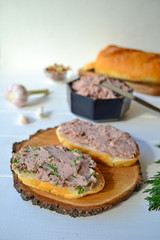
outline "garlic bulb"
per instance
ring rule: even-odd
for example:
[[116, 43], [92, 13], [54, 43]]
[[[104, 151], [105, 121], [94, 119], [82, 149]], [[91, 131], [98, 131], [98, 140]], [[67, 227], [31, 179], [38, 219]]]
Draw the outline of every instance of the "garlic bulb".
[[48, 89], [41, 90], [27, 91], [25, 87], [22, 85], [16, 84], [14, 84], [10, 86], [7, 90], [6, 94], [6, 98], [16, 106], [18, 107], [22, 107], [22, 106], [26, 105], [26, 104], [28, 100], [29, 95], [36, 94], [38, 94], [43, 93], [47, 95], [49, 93]]
[[8, 100], [18, 107], [22, 107], [23, 106], [27, 103], [28, 99], [28, 92], [25, 88], [24, 86], [16, 84], [13, 84], [15, 85], [11, 85], [7, 90], [7, 92], [6, 96]]

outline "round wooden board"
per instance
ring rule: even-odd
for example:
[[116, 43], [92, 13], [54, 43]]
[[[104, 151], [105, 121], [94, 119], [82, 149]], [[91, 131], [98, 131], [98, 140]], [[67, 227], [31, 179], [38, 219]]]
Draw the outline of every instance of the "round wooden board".
[[[94, 215], [104, 211], [116, 205], [122, 201], [127, 199], [134, 191], [139, 190], [142, 180], [139, 161], [138, 163], [130, 167], [123, 167], [119, 168], [115, 167], [114, 168], [108, 167], [100, 163], [97, 163], [99, 168], [103, 175], [106, 183], [104, 189], [98, 193], [86, 196], [82, 198], [78, 199], [68, 199], [45, 192], [40, 191], [36, 189], [25, 185], [18, 179], [17, 175], [13, 172], [14, 181], [14, 185], [18, 192], [20, 192], [23, 199], [26, 200], [32, 200], [32, 203], [48, 209], [56, 211], [63, 214], [68, 214], [74, 217], [81, 216]], [[53, 144], [58, 145], [60, 144], [57, 138], [56, 133], [56, 128], [53, 128], [45, 130], [40, 130], [35, 134], [30, 137], [30, 139], [19, 143], [14, 143], [13, 148], [13, 152], [17, 151], [23, 146], [30, 145], [32, 146], [36, 144], [45, 145], [51, 145]]]

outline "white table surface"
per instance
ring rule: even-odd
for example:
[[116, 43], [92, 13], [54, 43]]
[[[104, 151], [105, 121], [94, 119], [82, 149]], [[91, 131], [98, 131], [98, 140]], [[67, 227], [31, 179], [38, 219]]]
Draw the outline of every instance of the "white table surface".
[[[43, 72], [25, 72], [4, 70], [0, 70], [0, 147], [1, 155], [0, 162], [0, 240], [8, 240], [12, 239], [21, 240], [47, 240], [52, 239], [56, 240], [63, 239], [86, 239], [99, 240], [107, 239], [112, 240], [121, 239], [125, 240], [140, 239], [160, 239], [159, 227], [160, 215], [159, 211], [148, 211], [148, 203], [144, 199], [147, 194], [143, 193], [147, 185], [143, 185], [141, 190], [135, 193], [128, 199], [110, 210], [98, 215], [90, 217], [71, 218], [68, 214], [65, 216], [45, 209], [41, 209], [37, 206], [32, 205], [30, 201], [23, 201], [18, 192], [14, 189], [12, 175], [10, 169], [10, 160], [12, 152], [12, 143], [26, 139], [31, 135], [40, 129], [44, 129], [58, 125], [62, 122], [74, 119], [76, 116], [70, 112], [66, 99], [66, 86], [62, 83], [58, 83], [46, 78]], [[130, 110], [126, 114], [124, 118], [119, 121], [109, 123], [122, 130], [127, 131], [137, 140], [140, 147], [141, 155], [140, 160], [144, 181], [154, 175], [160, 168], [154, 161], [160, 159], [160, 149], [154, 146], [160, 143], [160, 117], [142, 106], [132, 102]], [[11, 105], [4, 97], [5, 90], [11, 83], [20, 83], [26, 86], [27, 90], [49, 88], [52, 92], [47, 98], [39, 97], [30, 97], [29, 106], [19, 109]], [[160, 107], [160, 97], [153, 97], [142, 94], [135, 94], [157, 106]], [[19, 113], [23, 113], [33, 121], [27, 125], [18, 125], [17, 118]], [[42, 119], [36, 119], [35, 112], [42, 104], [49, 117]]]

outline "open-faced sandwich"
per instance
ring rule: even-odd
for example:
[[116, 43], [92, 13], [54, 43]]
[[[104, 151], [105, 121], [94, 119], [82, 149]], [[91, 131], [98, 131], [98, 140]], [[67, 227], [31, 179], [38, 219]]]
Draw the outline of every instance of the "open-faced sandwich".
[[[23, 200], [31, 200], [33, 204], [63, 214], [68, 214], [73, 217], [96, 215], [105, 211], [125, 200], [135, 191], [139, 190], [142, 182], [142, 179], [139, 161], [136, 161], [139, 155], [139, 150], [137, 145], [130, 135], [106, 125], [95, 125], [81, 121], [76, 119], [68, 123], [63, 124], [58, 127], [51, 128], [44, 130], [40, 130], [34, 134], [27, 140], [13, 144], [13, 155], [11, 161], [11, 168], [13, 175], [14, 186], [21, 196]], [[103, 150], [99, 146], [105, 148], [105, 142], [110, 143], [108, 147], [109, 153], [99, 152]], [[64, 125], [69, 134], [62, 135], [61, 130], [63, 129], [62, 125]], [[61, 145], [56, 135], [58, 135], [61, 142], [69, 143], [67, 148]], [[111, 167], [106, 165], [116, 166], [127, 166], [129, 167]], [[84, 152], [90, 152], [93, 158]], [[88, 144], [89, 140], [92, 144], [90, 148]], [[80, 147], [73, 148], [73, 144]], [[101, 162], [94, 162], [101, 158]], [[78, 135], [82, 141], [78, 141]], [[94, 125], [94, 135], [92, 129]], [[85, 127], [82, 132], [82, 126]], [[128, 164], [133, 164], [132, 166], [128, 166]], [[72, 140], [70, 136], [73, 136]]]
[[82, 121], [78, 119], [76, 119], [69, 122], [65, 122], [60, 125], [57, 129], [57, 135], [59, 140], [64, 147], [68, 147], [70, 149], [78, 148], [84, 152], [89, 154], [98, 160], [112, 167], [116, 166], [120, 167], [125, 166], [130, 166], [136, 163], [139, 158], [139, 148], [137, 144], [131, 135], [116, 128], [108, 124], [100, 125], [93, 124], [89, 122]]
[[20, 179], [25, 186], [29, 186], [41, 191], [47, 192], [70, 199], [80, 198], [86, 195], [96, 193], [103, 189], [105, 182], [104, 178], [99, 170], [97, 169], [96, 164], [89, 155], [83, 153], [79, 150], [75, 149], [74, 150], [70, 150], [61, 146], [49, 145], [51, 146], [41, 146], [37, 144], [33, 146], [26, 146], [22, 147], [19, 151], [13, 154], [11, 166], [13, 172], [18, 175], [18, 179]]

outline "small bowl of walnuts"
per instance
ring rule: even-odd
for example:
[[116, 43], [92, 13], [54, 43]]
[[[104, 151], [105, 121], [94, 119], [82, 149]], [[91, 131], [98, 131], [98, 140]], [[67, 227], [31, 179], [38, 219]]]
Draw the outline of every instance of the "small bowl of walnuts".
[[71, 75], [71, 68], [69, 66], [65, 67], [65, 66], [61, 64], [59, 65], [55, 63], [55, 64], [50, 66], [46, 68], [45, 67], [45, 72], [49, 78], [50, 77], [52, 80], [59, 81], [59, 80], [62, 81], [67, 80]]

